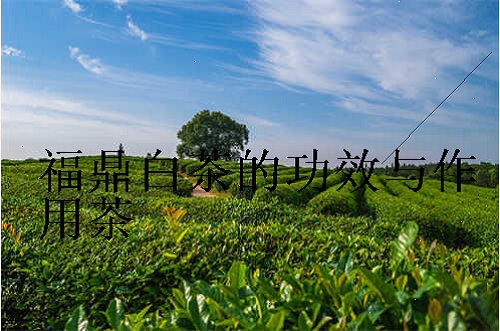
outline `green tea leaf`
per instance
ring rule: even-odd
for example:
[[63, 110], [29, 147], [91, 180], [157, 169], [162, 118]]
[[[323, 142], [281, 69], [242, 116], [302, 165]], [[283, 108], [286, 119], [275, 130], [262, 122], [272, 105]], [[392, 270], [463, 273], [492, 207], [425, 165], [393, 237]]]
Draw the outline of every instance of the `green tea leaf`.
[[388, 304], [397, 305], [398, 302], [395, 289], [391, 285], [384, 282], [382, 278], [377, 274], [367, 270], [363, 268], [358, 268], [355, 272], [359, 273], [367, 283], [371, 290], [378, 296], [380, 300]]
[[413, 243], [417, 236], [418, 232], [418, 225], [413, 222], [409, 222], [404, 228], [399, 236], [392, 244], [392, 251], [391, 258], [390, 262], [393, 270], [396, 270], [402, 260], [406, 257], [406, 253]]
[[342, 253], [340, 258], [336, 266], [336, 277], [337, 279], [341, 277], [345, 272], [346, 276], [353, 268], [354, 262], [352, 253], [349, 251], [347, 251]]
[[106, 311], [106, 315], [108, 322], [114, 330], [118, 330], [124, 317], [124, 311], [122, 303], [120, 299], [116, 298], [110, 302]]
[[166, 252], [166, 253], [163, 254], [164, 257], [171, 259], [175, 259], [177, 256], [178, 255], [174, 254]]
[[188, 302], [188, 307], [191, 317], [191, 322], [200, 330], [207, 330], [207, 323], [209, 315], [207, 310], [205, 306], [205, 296], [198, 294], [200, 295], [192, 296]]
[[231, 288], [237, 293], [239, 289], [246, 285], [246, 272], [247, 268], [243, 263], [239, 262], [235, 262], [231, 267], [228, 274], [230, 282], [231, 282]]
[[188, 231], [190, 229], [185, 229], [184, 231], [177, 236], [176, 241], [176, 245], [180, 245], [178, 244], [180, 243], [182, 239]]
[[273, 314], [269, 320], [266, 324], [266, 329], [273, 331], [278, 331], [282, 329], [284, 324], [285, 315], [285, 311], [280, 311], [280, 312]]
[[453, 331], [465, 331], [468, 329], [467, 328], [464, 322], [458, 313], [453, 310], [451, 310], [445, 315], [443, 315], [443, 328], [444, 330]]
[[493, 311], [487, 301], [480, 297], [473, 295], [469, 295], [466, 300], [469, 302], [474, 313], [477, 317], [478, 321], [482, 324], [485, 329], [498, 330], [499, 328], [499, 322], [498, 317]]
[[89, 325], [87, 317], [85, 312], [82, 306], [79, 306], [79, 307], [75, 309], [73, 313], [71, 318], [68, 320], [65, 326], [65, 331], [82, 331], [89, 330]]
[[298, 325], [300, 330], [311, 330], [313, 323], [304, 311], [302, 311], [299, 316], [298, 321]]

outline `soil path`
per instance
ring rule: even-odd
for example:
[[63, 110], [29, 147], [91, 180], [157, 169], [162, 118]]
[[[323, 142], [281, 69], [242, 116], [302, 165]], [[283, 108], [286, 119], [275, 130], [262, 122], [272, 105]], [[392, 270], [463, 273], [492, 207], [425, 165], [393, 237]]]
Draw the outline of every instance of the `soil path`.
[[[217, 196], [211, 193], [207, 192], [199, 186], [198, 186], [193, 189], [192, 194], [191, 196], [194, 197], [217, 197]], [[181, 175], [183, 175], [185, 179], [192, 181], [193, 187], [197, 184], [193, 181], [193, 179], [188, 178], [184, 172], [181, 172]]]
[[[194, 188], [192, 192], [192, 197], [216, 197], [216, 195], [209, 193], [204, 190], [199, 186], [198, 186]], [[195, 184], [197, 183], [193, 183], [193, 186], [197, 185]]]

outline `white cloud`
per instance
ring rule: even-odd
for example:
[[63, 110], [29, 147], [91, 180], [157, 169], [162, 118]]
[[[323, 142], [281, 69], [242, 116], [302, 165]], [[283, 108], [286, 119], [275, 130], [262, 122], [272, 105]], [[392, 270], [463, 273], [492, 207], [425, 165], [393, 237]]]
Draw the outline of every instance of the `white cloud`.
[[[287, 3], [286, 7], [281, 6], [286, 2], [261, 0], [257, 0], [254, 8], [258, 16], [265, 21], [283, 26], [298, 27], [314, 27], [321, 26], [328, 29], [336, 30], [339, 28], [353, 24], [355, 20], [354, 15], [357, 7], [349, 1], [326, 1], [304, 0]], [[295, 14], [292, 16], [288, 15], [291, 13]]]
[[127, 17], [128, 23], [127, 21], [128, 28], [128, 32], [132, 35], [138, 37], [143, 41], [147, 39], [148, 39], [148, 35], [146, 32], [142, 30], [136, 25], [132, 22], [130, 15], [127, 15]]
[[128, 3], [128, 0], [112, 0], [114, 4], [118, 7], [117, 8], [121, 10], [122, 9], [122, 5], [124, 5]]
[[76, 1], [72, 0], [63, 0], [63, 4], [69, 8], [75, 13], [80, 13], [78, 12], [82, 11], [82, 7]]
[[3, 47], [2, 45], [1, 53], [2, 55], [15, 56], [20, 56], [22, 52], [19, 50], [13, 47], [7, 46], [9, 45], [4, 45]]
[[103, 74], [105, 70], [105, 68], [102, 64], [99, 59], [93, 59], [88, 56], [88, 55], [81, 53], [80, 49], [78, 48], [69, 46], [70, 56], [71, 58], [75, 59], [87, 70], [94, 73], [99, 74]]

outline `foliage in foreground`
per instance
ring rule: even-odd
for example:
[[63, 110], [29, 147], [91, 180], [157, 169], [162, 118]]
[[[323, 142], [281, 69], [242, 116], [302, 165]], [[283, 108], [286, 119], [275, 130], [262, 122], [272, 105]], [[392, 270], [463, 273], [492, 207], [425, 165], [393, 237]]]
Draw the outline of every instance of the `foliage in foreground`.
[[[384, 272], [380, 265], [369, 269], [354, 265], [351, 251], [343, 251], [334, 269], [330, 270], [318, 264], [312, 264], [316, 276], [311, 279], [302, 279], [300, 274], [282, 274], [271, 280], [261, 275], [258, 269], [252, 272], [241, 262], [235, 262], [222, 280], [211, 284], [201, 280], [191, 283], [183, 281], [180, 287], [172, 291], [170, 311], [162, 314], [158, 311], [148, 313], [152, 305], [135, 314], [125, 314], [122, 302], [118, 299], [112, 300], [104, 314], [112, 330], [172, 329], [209, 330], [237, 329], [264, 330], [297, 329], [301, 330], [340, 329], [362, 330], [387, 329], [426, 329], [463, 330], [467, 329], [498, 330], [498, 273], [490, 284], [485, 281], [463, 276], [461, 272], [453, 268], [451, 274], [445, 271], [438, 261], [430, 264], [430, 256], [437, 253], [435, 241], [428, 249], [422, 240], [419, 248], [412, 247], [417, 237], [418, 227], [415, 223], [408, 223], [397, 239], [392, 242], [389, 271]], [[84, 308], [80, 305], [66, 324], [66, 330], [85, 330], [90, 328]], [[427, 251], [427, 258], [418, 261], [413, 249]]]

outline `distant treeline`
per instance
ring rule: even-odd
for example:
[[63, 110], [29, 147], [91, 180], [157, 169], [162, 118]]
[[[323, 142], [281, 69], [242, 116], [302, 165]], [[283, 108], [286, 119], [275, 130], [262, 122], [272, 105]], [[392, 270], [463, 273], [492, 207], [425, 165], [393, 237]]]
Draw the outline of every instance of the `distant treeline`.
[[[478, 164], [469, 164], [465, 162], [460, 166], [464, 169], [473, 168], [475, 172], [462, 172], [462, 181], [467, 180], [472, 177], [477, 181], [473, 182], [462, 182], [465, 184], [470, 184], [485, 187], [490, 187], [494, 188], [498, 186], [499, 180], [499, 165], [486, 162], [482, 162]], [[374, 167], [373, 174], [377, 175], [400, 176], [407, 177], [412, 175], [418, 178], [418, 170], [403, 170], [406, 169], [424, 167], [424, 178], [440, 179], [441, 173], [440, 169], [436, 170], [438, 163], [430, 163], [428, 164], [415, 165], [413, 164], [401, 164], [399, 172], [394, 171], [394, 167], [390, 166], [375, 168]], [[42, 160], [48, 161], [48, 158], [37, 159], [29, 158], [25, 160], [13, 160], [5, 159], [1, 160], [1, 165], [14, 165], [30, 163], [38, 163]], [[444, 181], [457, 182], [457, 167], [455, 163], [446, 171], [447, 163], [445, 166]], [[142, 159], [142, 157], [135, 157], [127, 156], [127, 159], [136, 158]], [[98, 158], [101, 156], [83, 156], [86, 157], [91, 157]]]
[[[486, 187], [497, 187], [499, 182], [499, 165], [486, 162], [482, 162], [479, 164], [468, 164], [464, 162], [461, 166], [462, 170], [472, 167], [474, 172], [462, 172], [461, 180], [467, 180], [472, 177], [477, 181], [473, 182], [470, 182], [470, 184]], [[418, 178], [418, 171], [404, 170], [407, 169], [423, 167], [424, 169], [424, 178], [441, 179], [441, 169], [436, 169], [438, 165], [437, 163], [430, 163], [421, 165], [405, 164], [400, 166], [400, 170], [396, 172], [393, 167], [387, 166], [384, 168], [374, 168], [373, 173], [377, 175], [402, 176], [406, 177], [412, 175]], [[457, 167], [454, 163], [448, 170], [446, 170], [448, 165], [445, 165], [444, 177], [444, 181], [457, 182]]]

